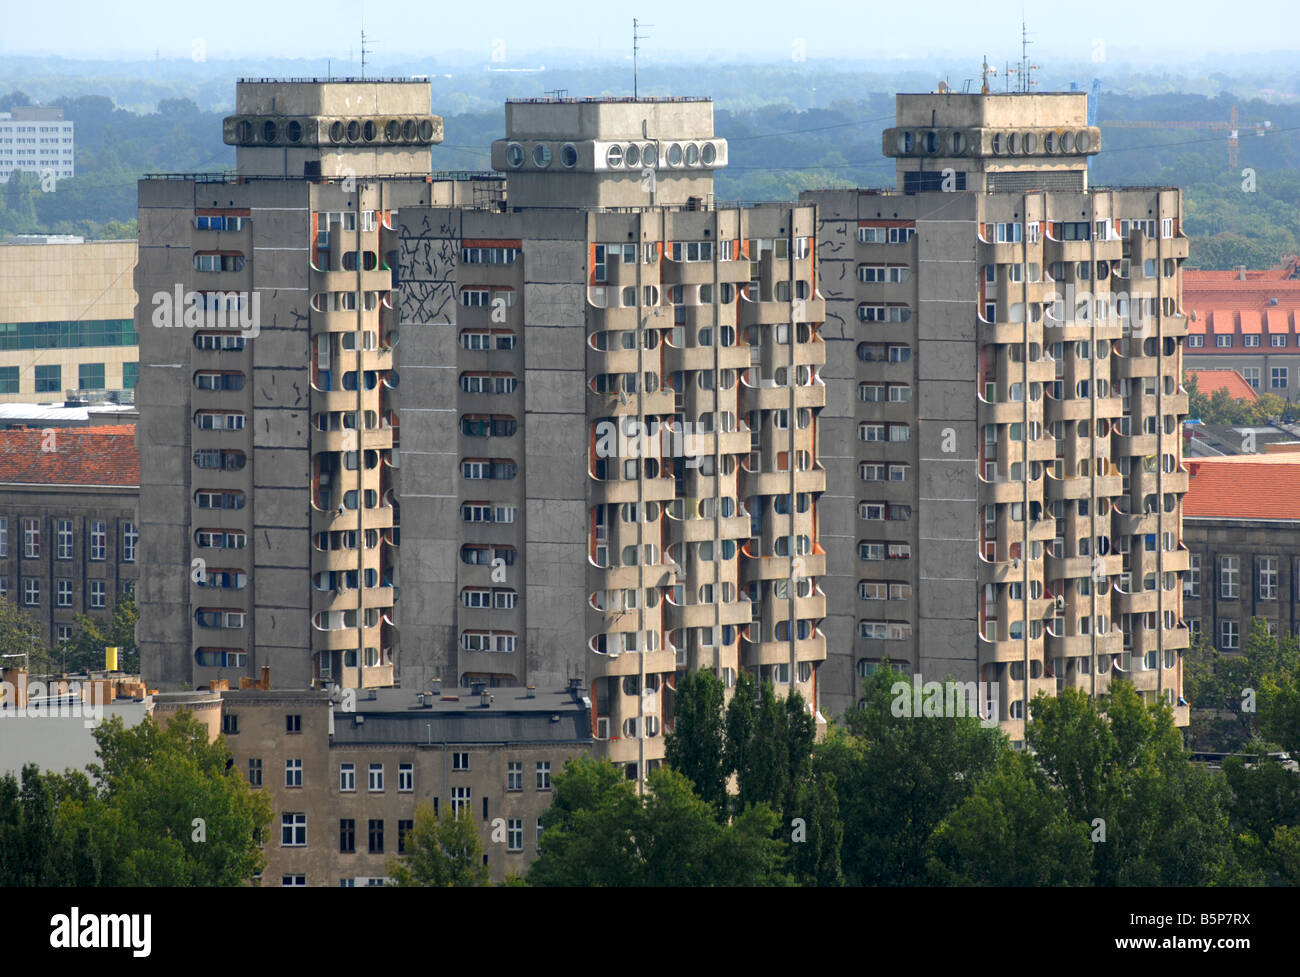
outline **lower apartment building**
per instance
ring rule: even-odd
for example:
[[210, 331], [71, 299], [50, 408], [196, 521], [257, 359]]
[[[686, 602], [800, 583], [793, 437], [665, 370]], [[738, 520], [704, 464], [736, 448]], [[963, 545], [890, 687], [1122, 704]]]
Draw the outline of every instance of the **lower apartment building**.
[[104, 626], [111, 620], [120, 597], [133, 594], [139, 574], [138, 546], [140, 537], [137, 510], [139, 469], [133, 425], [112, 425], [71, 428], [15, 428], [0, 430], [0, 594], [39, 622], [43, 642], [56, 649], [74, 636], [78, 615], [86, 615]]
[[589, 706], [578, 688], [547, 693], [520, 687], [463, 695], [374, 690], [332, 702], [327, 691], [223, 690], [221, 725], [236, 765], [253, 787], [270, 793], [273, 810], [261, 885], [361, 886], [385, 884], [388, 858], [404, 854], [418, 804], [427, 804], [442, 816], [465, 809], [477, 825], [492, 881], [526, 873], [541, 845], [540, 818], [550, 803], [552, 779], [568, 759], [593, 749]]
[[1184, 504], [1184, 537], [1190, 552], [1190, 567], [1183, 584], [1186, 623], [1193, 634], [1202, 634], [1215, 648], [1227, 653], [1242, 651], [1249, 636], [1253, 618], [1261, 618], [1274, 634], [1300, 634], [1300, 453], [1287, 453], [1189, 459], [1190, 485]]

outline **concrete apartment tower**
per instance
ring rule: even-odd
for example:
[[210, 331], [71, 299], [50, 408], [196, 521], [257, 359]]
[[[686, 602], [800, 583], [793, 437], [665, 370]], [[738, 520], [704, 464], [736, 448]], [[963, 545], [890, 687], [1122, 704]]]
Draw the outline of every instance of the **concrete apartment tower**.
[[[422, 83], [326, 82], [242, 83], [226, 137], [241, 148], [235, 178], [145, 180], [141, 186], [141, 448], [147, 579], [141, 586], [145, 674], [170, 683], [246, 674], [270, 664], [276, 687], [391, 685], [399, 667], [403, 688], [528, 685], [581, 690], [603, 751], [637, 781], [661, 759], [676, 674], [709, 667], [731, 684], [741, 667], [817, 703], [817, 667], [825, 657], [819, 500], [827, 485], [817, 449], [825, 357], [811, 205], [718, 206], [711, 174], [728, 160], [706, 99], [527, 100], [506, 104], [506, 137], [492, 146], [497, 175], [429, 174], [428, 145], [441, 133]], [[152, 296], [182, 290], [241, 290], [261, 299], [257, 332], [154, 327]]]
[[135, 278], [142, 367], [138, 424], [144, 578], [140, 586], [142, 670], [163, 688], [255, 674], [267, 665], [280, 686], [304, 688], [320, 677], [352, 688], [394, 683], [397, 519], [394, 342], [398, 322], [389, 257], [397, 247], [390, 214], [402, 203], [429, 200], [430, 145], [441, 140], [441, 120], [430, 114], [428, 84], [408, 81], [239, 82], [236, 114], [225, 121], [225, 140], [238, 148], [234, 177], [180, 175], [140, 181], [140, 256]]
[[805, 192], [801, 201], [818, 206], [819, 287], [826, 300], [827, 396], [823, 435], [831, 487], [822, 507], [830, 563], [824, 584], [831, 606], [821, 702], [831, 714], [856, 701], [862, 682], [883, 660], [926, 681], [986, 682], [980, 710], [996, 716], [1012, 741], [1023, 741], [1026, 701], [1070, 686], [1102, 694], [1115, 674], [1131, 678], [1146, 698], [1164, 697], [1187, 722], [1181, 701], [1182, 655], [1188, 644], [1179, 586], [1190, 557], [1181, 537], [1181, 500], [1189, 481], [1182, 464], [1181, 419], [1188, 406], [1179, 378], [1187, 325], [1181, 304], [1182, 265], [1188, 253], [1177, 188], [1089, 188], [1086, 159], [1100, 148], [1099, 131], [1087, 125], [1085, 94], [962, 95], [942, 92], [897, 96], [897, 125], [883, 133], [884, 153], [897, 159], [897, 189]]

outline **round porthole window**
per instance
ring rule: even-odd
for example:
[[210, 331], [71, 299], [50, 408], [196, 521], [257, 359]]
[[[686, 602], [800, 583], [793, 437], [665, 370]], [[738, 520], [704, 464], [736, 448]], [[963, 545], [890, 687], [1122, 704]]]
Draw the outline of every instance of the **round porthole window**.
[[1080, 153], [1085, 153], [1089, 151], [1091, 147], [1091, 135], [1086, 131], [1081, 130], [1077, 133], [1075, 141], [1077, 148]]
[[960, 132], [952, 132], [950, 141], [951, 151], [953, 156], [965, 154], [967, 145], [966, 135]]
[[607, 165], [612, 168], [622, 167], [623, 158], [623, 148], [617, 145], [613, 145], [608, 148], [606, 157]]
[[1032, 154], [1036, 152], [1037, 148], [1037, 134], [1031, 132], [1023, 134], [1022, 139], [1023, 151], [1027, 154]]
[[1007, 145], [1008, 153], [1011, 154], [1016, 154], [1020, 148], [1020, 142], [1018, 134], [1012, 132], [1008, 137]]
[[898, 151], [902, 154], [911, 154], [914, 149], [914, 134], [909, 131], [905, 131], [898, 134]]
[[373, 120], [367, 120], [363, 126], [363, 137], [366, 142], [373, 142], [377, 134], [377, 126]]
[[658, 160], [658, 148], [656, 144], [652, 143], [646, 143], [642, 149], [642, 155], [643, 165], [649, 167], [656, 167]]
[[930, 130], [925, 133], [924, 142], [925, 152], [932, 155], [938, 153], [940, 144], [940, 137], [938, 132], [934, 130]]
[[996, 155], [1002, 154], [1003, 150], [1002, 133], [995, 133], [992, 138], [992, 152]]
[[419, 123], [419, 133], [420, 139], [427, 142], [432, 142], [434, 135], [434, 125], [431, 120], [425, 119]]
[[577, 165], [578, 157], [578, 152], [575, 146], [571, 143], [567, 143], [562, 147], [561, 154], [561, 164], [567, 168], [572, 168]]
[[692, 143], [685, 146], [685, 161], [687, 166], [695, 167], [699, 165], [699, 148], [697, 144]]
[[275, 122], [269, 120], [264, 123], [262, 137], [264, 142], [269, 144], [275, 142], [278, 131], [278, 128]]
[[1044, 137], [1044, 152], [1051, 155], [1057, 151], [1057, 146], [1056, 135], [1053, 133], [1047, 133]]
[[357, 141], [360, 137], [361, 127], [358, 121], [354, 120], [347, 123], [347, 137], [349, 141]]
[[667, 161], [670, 166], [675, 167], [681, 166], [683, 158], [683, 150], [681, 145], [677, 143], [671, 143], [667, 150]]
[[532, 155], [534, 163], [537, 167], [542, 168], [548, 167], [551, 161], [551, 150], [546, 144], [538, 144], [534, 149]]
[[385, 127], [385, 137], [386, 141], [391, 143], [396, 142], [400, 139], [401, 133], [401, 124], [396, 120], [390, 120]]
[[717, 149], [714, 143], [705, 143], [701, 149], [701, 161], [704, 166], [713, 166], [717, 159]]
[[632, 168], [639, 167], [641, 159], [640, 147], [636, 144], [630, 144], [626, 147], [624, 157], [625, 165]]
[[250, 122], [246, 120], [241, 120], [236, 127], [236, 133], [237, 141], [241, 143], [246, 143], [252, 140], [252, 127]]
[[336, 121], [331, 124], [329, 132], [331, 141], [335, 143], [339, 143], [343, 141], [344, 137], [344, 124], [340, 121]]
[[1074, 150], [1074, 137], [1073, 133], [1068, 132], [1061, 134], [1060, 145], [1060, 150], [1064, 153], [1072, 153]]
[[408, 141], [413, 141], [417, 138], [418, 128], [416, 121], [413, 119], [408, 119], [403, 123], [402, 128], [403, 138]]
[[286, 132], [288, 140], [292, 143], [297, 143], [301, 141], [303, 131], [301, 121], [293, 120], [287, 123]]
[[512, 167], [517, 167], [521, 166], [524, 160], [525, 156], [524, 150], [520, 144], [512, 142], [508, 144], [505, 155], [507, 164]]

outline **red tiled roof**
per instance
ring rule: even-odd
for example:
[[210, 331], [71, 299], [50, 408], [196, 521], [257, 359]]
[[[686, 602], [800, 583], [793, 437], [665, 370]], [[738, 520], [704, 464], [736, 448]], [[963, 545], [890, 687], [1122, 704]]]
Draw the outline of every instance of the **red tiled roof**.
[[1300, 461], [1291, 453], [1258, 456], [1185, 459], [1184, 463], [1190, 474], [1189, 488], [1183, 500], [1184, 517], [1286, 520], [1300, 520]]
[[1244, 399], [1252, 402], [1258, 399], [1258, 393], [1244, 378], [1238, 371], [1227, 369], [1188, 369], [1186, 373], [1195, 375], [1199, 392], [1208, 397], [1213, 395], [1217, 390], [1224, 389], [1232, 399]]
[[14, 484], [85, 485], [139, 487], [139, 460], [135, 440], [135, 427], [130, 424], [92, 427], [0, 430], [0, 483]]

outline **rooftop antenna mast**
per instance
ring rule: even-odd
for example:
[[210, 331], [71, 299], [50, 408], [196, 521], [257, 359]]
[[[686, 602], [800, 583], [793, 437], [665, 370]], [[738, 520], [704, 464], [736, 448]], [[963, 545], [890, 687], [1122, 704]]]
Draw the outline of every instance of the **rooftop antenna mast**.
[[639, 33], [639, 27], [652, 27], [652, 24], [640, 25], [638, 19], [634, 17], [633, 24], [633, 49], [634, 71], [634, 100], [638, 99], [638, 66], [639, 40], [648, 39], [649, 35], [644, 35]]
[[366, 36], [363, 28], [361, 34], [360, 59], [360, 78], [365, 78], [367, 54], [372, 52], [366, 47]]
[[1022, 15], [1022, 56], [1018, 73], [1018, 83], [1021, 93], [1029, 93], [1031, 89], [1037, 82], [1033, 80], [1033, 71], [1041, 67], [1030, 62], [1028, 48], [1032, 43], [1029, 39], [1030, 35]]

